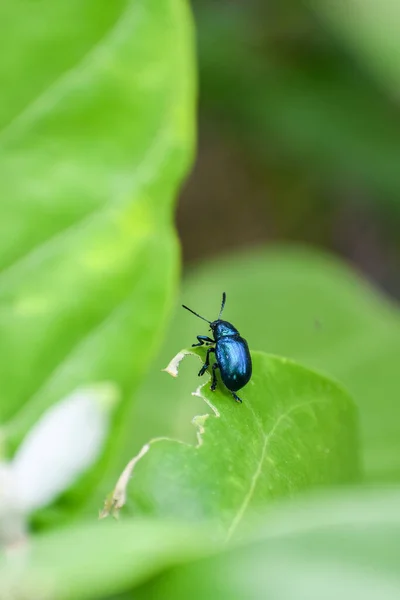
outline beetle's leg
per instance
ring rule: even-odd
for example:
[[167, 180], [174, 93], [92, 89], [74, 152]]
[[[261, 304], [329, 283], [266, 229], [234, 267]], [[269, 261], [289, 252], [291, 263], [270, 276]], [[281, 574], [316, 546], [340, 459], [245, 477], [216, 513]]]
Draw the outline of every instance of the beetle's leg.
[[196, 336], [198, 340], [198, 343], [192, 344], [192, 347], [202, 346], [204, 344], [212, 344], [216, 342], [210, 338], [211, 337], [200, 335], [198, 335], [200, 336]]
[[217, 387], [216, 370], [219, 366], [217, 362], [215, 362], [212, 366], [212, 378], [211, 391], [215, 391], [216, 387]]
[[203, 376], [209, 366], [210, 365], [209, 358], [210, 353], [215, 352], [215, 348], [208, 348], [204, 365], [203, 365], [198, 374], [198, 376]]
[[236, 402], [241, 403], [242, 403], [242, 401], [237, 395], [237, 394], [231, 391], [231, 393]]

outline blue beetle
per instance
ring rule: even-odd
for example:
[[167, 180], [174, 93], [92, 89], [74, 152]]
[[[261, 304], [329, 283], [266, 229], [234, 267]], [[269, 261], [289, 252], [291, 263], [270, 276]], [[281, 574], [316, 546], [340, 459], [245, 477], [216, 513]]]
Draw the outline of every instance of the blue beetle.
[[239, 332], [231, 323], [221, 320], [221, 316], [226, 302], [226, 296], [225, 291], [222, 296], [222, 302], [218, 319], [212, 322], [206, 319], [183, 304], [182, 306], [196, 316], [210, 324], [210, 330], [213, 332], [214, 340], [207, 336], [197, 335], [198, 343], [192, 345], [193, 347], [205, 345], [210, 346], [212, 343], [214, 346], [207, 349], [206, 359], [204, 364], [197, 375], [202, 376], [210, 365], [210, 354], [215, 352], [216, 360], [212, 366], [212, 379], [211, 390], [215, 391], [217, 384], [216, 373], [216, 369], [220, 368], [221, 379], [236, 401], [241, 403], [242, 401], [235, 392], [244, 387], [250, 379], [252, 374], [252, 364], [250, 352], [246, 340], [240, 336]]

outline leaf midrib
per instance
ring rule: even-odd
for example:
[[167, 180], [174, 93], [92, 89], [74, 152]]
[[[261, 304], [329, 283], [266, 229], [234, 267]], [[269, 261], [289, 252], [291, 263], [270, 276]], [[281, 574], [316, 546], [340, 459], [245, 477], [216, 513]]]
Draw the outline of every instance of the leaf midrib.
[[[9, 122], [0, 132], [0, 147], [13, 139], [13, 135], [18, 135], [18, 128], [22, 129], [39, 115], [49, 112], [62, 97], [66, 87], [68, 88], [72, 79], [76, 76], [80, 69], [89, 66], [85, 63], [91, 63], [96, 56], [109, 41], [118, 31], [121, 25], [125, 20], [126, 15], [132, 4], [131, 0], [126, 0], [125, 5], [119, 16], [109, 29], [107, 29], [99, 39], [86, 51], [75, 65], [63, 72], [43, 91], [36, 97], [28, 103], [26, 107]], [[48, 98], [61, 92], [60, 96], [53, 101], [50, 107]], [[13, 129], [17, 130], [13, 134]]]
[[[82, 56], [77, 64], [63, 73], [42, 93], [28, 104], [23, 111], [13, 118], [11, 122], [0, 131], [0, 149], [19, 135], [23, 135], [25, 131], [35, 119], [50, 112], [54, 107], [64, 96], [66, 92], [73, 84], [75, 79], [80, 72], [89, 69], [99, 54], [112, 43], [112, 38], [121, 35], [119, 31], [122, 25], [128, 22], [131, 28], [131, 21], [125, 18], [131, 9], [139, 13], [138, 5], [127, 0], [124, 8], [121, 12], [119, 17], [114, 23], [88, 51]], [[108, 208], [108, 203], [87, 213], [81, 218], [44, 239], [40, 243], [33, 246], [2, 270], [2, 274], [7, 273], [30, 256], [33, 252], [40, 251], [43, 246], [58, 240], [62, 236], [72, 230], [79, 227], [98, 213]], [[146, 157], [150, 154], [155, 144], [151, 144]], [[141, 162], [139, 168], [143, 167]], [[137, 19], [136, 24], [141, 20]]]
[[[260, 459], [250, 481], [249, 489], [244, 498], [228, 529], [227, 538], [226, 536], [227, 541], [230, 539], [241, 521], [254, 494], [258, 481], [262, 472], [262, 466], [267, 457], [267, 452], [270, 441], [274, 436], [281, 423], [293, 413], [305, 407], [321, 404], [327, 404], [327, 400], [310, 400], [306, 402], [297, 404], [292, 406], [279, 416], [274, 424], [268, 433], [262, 432], [265, 437], [261, 453]], [[253, 410], [251, 409], [255, 418], [257, 418]]]
[[[182, 86], [178, 85], [174, 89], [174, 93], [168, 106], [169, 110], [165, 111], [165, 118], [156, 141], [150, 145], [143, 160], [139, 163], [137, 171], [128, 178], [130, 183], [135, 182], [138, 189], [143, 188], [162, 163], [171, 143], [170, 115], [170, 111], [174, 109], [175, 105], [174, 98], [181, 96]], [[29, 399], [17, 412], [12, 418], [18, 420], [22, 408], [23, 412], [31, 406], [35, 399], [55, 373], [75, 351], [77, 347], [84, 343], [102, 327], [126, 302], [133, 290], [129, 290], [125, 296], [112, 306], [106, 315], [98, 321], [84, 337], [73, 344], [63, 358], [58, 362], [56, 366], [42, 381], [35, 391], [29, 395]], [[11, 270], [30, 258], [33, 253], [39, 252], [49, 244], [53, 244], [59, 237], [69, 233], [76, 228], [81, 226], [83, 222], [90, 221], [109, 208], [109, 204], [95, 210], [71, 225], [32, 249], [7, 269], [7, 273]], [[133, 4], [128, 0], [126, 8], [112, 29], [95, 45], [95, 51], [118, 29], [121, 19], [124, 20], [128, 8]], [[125, 185], [124, 193], [120, 193], [120, 197], [126, 196], [129, 186]], [[182, 56], [177, 45], [176, 57], [178, 58]], [[158, 159], [155, 163], [157, 168], [154, 167], [154, 155]], [[6, 272], [2, 272], [0, 276], [1, 281]], [[138, 180], [142, 174], [142, 181]], [[75, 70], [79, 68], [81, 61]], [[88, 54], [93, 55], [93, 51]]]

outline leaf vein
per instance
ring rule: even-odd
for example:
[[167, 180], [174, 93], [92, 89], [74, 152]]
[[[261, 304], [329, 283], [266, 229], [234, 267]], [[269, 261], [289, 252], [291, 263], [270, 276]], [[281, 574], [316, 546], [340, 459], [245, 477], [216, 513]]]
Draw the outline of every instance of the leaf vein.
[[[64, 236], [68, 236], [82, 226], [89, 223], [110, 208], [122, 204], [128, 193], [132, 194], [136, 187], [137, 193], [143, 188], [160, 165], [167, 152], [169, 141], [168, 129], [164, 127], [164, 135], [160, 134], [156, 142], [151, 144], [144, 158], [139, 164], [136, 170], [128, 177], [123, 189], [119, 191], [117, 200], [108, 203], [88, 213], [82, 218], [43, 241], [29, 250], [1, 272], [0, 278], [3, 279], [19, 266], [34, 256], [40, 255], [41, 251], [45, 253], [50, 250], [54, 244], [59, 242]], [[150, 164], [153, 167], [149, 170]]]
[[5, 429], [9, 434], [14, 433], [14, 430], [18, 429], [18, 421], [24, 419], [28, 413], [38, 414], [48, 406], [43, 407], [36, 405], [36, 398], [40, 399], [40, 395], [52, 379], [57, 377], [61, 370], [65, 367], [65, 363], [72, 358], [75, 353], [79, 352], [79, 349], [87, 343], [104, 327], [117, 316], [119, 312], [126, 309], [126, 305], [131, 303], [132, 298], [132, 294], [141, 281], [138, 281], [135, 286], [126, 293], [125, 297], [120, 299], [108, 310], [106, 315], [102, 316], [85, 334], [73, 343], [71, 345], [60, 358], [51, 373], [46, 375], [36, 388], [36, 390], [31, 393], [28, 401], [20, 407], [18, 411], [6, 425]]
[[118, 19], [115, 22], [104, 34], [80, 59], [74, 66], [64, 72], [56, 79], [36, 98], [31, 101], [0, 133], [0, 143], [6, 144], [14, 135], [18, 135], [25, 126], [39, 115], [47, 112], [52, 109], [63, 96], [65, 89], [69, 87], [74, 80], [81, 69], [85, 70], [90, 63], [94, 61], [96, 57], [111, 40], [119, 35], [119, 30], [124, 23], [127, 15], [132, 6], [128, 0]]
[[281, 423], [293, 413], [302, 408], [316, 404], [325, 404], [326, 400], [313, 400], [302, 403], [292, 406], [285, 412], [280, 415], [269, 432], [264, 434], [265, 437], [261, 453], [260, 459], [250, 481], [250, 487], [229, 527], [227, 535], [227, 541], [230, 539], [243, 517], [252, 498], [258, 481], [261, 474], [264, 461], [265, 461], [269, 443], [275, 434]]

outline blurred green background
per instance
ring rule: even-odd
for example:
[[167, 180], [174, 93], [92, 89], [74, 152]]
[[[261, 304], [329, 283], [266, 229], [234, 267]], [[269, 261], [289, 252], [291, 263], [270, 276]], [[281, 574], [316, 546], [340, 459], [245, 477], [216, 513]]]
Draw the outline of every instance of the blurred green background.
[[[198, 152], [195, 165], [180, 198], [177, 220], [185, 264], [190, 265], [204, 258], [258, 244], [278, 241], [303, 242], [331, 251], [347, 260], [378, 285], [396, 297], [400, 295], [399, 257], [400, 243], [400, 130], [398, 96], [400, 72], [396, 81], [386, 79], [386, 72], [399, 55], [398, 42], [391, 38], [390, 21], [400, 14], [394, 3], [387, 2], [379, 15], [371, 3], [343, 2], [332, 3], [292, 0], [277, 1], [235, 0], [197, 0], [192, 3], [197, 29], [200, 88]], [[376, 15], [375, 28], [369, 31], [367, 18], [373, 21]], [[360, 38], [365, 38], [365, 46], [354, 48]], [[379, 67], [375, 71], [371, 55]]]

